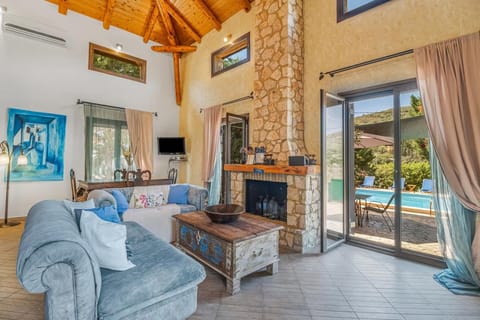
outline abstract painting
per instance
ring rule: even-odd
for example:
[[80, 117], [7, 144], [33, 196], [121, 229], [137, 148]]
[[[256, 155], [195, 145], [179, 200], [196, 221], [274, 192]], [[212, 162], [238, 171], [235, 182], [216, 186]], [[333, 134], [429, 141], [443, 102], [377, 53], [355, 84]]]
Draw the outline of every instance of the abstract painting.
[[[46, 181], [63, 180], [64, 164], [64, 148], [65, 138], [66, 116], [62, 115], [8, 108], [8, 127], [7, 140], [11, 148], [12, 155], [11, 172], [11, 181]], [[23, 153], [27, 158], [27, 165], [17, 165], [18, 156]]]

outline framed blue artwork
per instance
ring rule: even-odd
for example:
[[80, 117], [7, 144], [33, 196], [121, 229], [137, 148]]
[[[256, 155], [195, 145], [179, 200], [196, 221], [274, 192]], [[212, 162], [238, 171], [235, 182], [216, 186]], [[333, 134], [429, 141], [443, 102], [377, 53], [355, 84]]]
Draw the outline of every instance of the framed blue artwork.
[[[48, 181], [63, 180], [64, 164], [64, 150], [65, 138], [66, 116], [62, 115], [8, 108], [8, 125], [7, 140], [11, 148], [12, 153], [11, 174], [11, 181]], [[23, 153], [28, 159], [27, 165], [17, 165], [17, 157]]]

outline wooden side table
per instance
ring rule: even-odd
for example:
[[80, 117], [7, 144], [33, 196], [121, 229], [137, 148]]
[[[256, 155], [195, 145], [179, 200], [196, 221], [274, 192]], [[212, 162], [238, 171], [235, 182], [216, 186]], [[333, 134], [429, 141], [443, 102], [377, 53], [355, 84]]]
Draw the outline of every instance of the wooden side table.
[[267, 272], [274, 274], [278, 272], [279, 250], [279, 232], [283, 227], [251, 214], [245, 213], [235, 222], [227, 224], [212, 223], [205, 213], [200, 211], [190, 213], [173, 215], [176, 221], [176, 245], [198, 260], [207, 265], [226, 278], [226, 291], [233, 295], [240, 291], [240, 282], [241, 278], [267, 266]]

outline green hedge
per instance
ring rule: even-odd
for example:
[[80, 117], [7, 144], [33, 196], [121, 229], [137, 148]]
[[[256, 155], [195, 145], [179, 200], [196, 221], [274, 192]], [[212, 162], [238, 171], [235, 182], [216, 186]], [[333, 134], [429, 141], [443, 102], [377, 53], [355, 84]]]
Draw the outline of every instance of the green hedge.
[[[405, 185], [416, 185], [415, 190], [420, 189], [423, 179], [431, 179], [431, 172], [430, 163], [427, 161], [422, 161], [418, 162], [411, 162], [403, 163], [401, 166], [402, 174], [400, 175], [406, 179]], [[375, 181], [375, 187], [382, 188], [390, 188], [393, 184], [393, 173], [394, 171], [393, 162], [377, 165], [374, 174], [376, 178]]]

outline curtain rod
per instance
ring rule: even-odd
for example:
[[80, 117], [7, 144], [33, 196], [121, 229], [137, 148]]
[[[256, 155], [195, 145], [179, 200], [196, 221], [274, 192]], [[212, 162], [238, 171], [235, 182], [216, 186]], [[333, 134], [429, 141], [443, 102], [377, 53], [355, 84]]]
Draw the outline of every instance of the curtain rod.
[[333, 78], [335, 74], [342, 72], [354, 69], [379, 62], [390, 59], [413, 53], [413, 49], [409, 49], [404, 51], [403, 51], [392, 54], [374, 59], [366, 61], [345, 67], [325, 72], [321, 72], [320, 71], [319, 80], [323, 79], [325, 75], [329, 75]]
[[[255, 98], [254, 97], [254, 94], [252, 90], [249, 95], [239, 98], [228, 101], [221, 104], [223, 106], [231, 104], [242, 101]], [[202, 113], [205, 108], [200, 108], [200, 113]]]
[[[121, 109], [125, 110], [125, 108], [124, 107], [120, 107], [109, 105], [92, 102], [82, 100], [78, 99], [77, 100], [77, 105], [82, 104], [87, 104], [100, 106], [104, 107], [117, 109]], [[156, 117], [158, 117], [158, 113], [156, 112], [152, 112], [152, 115]]]

